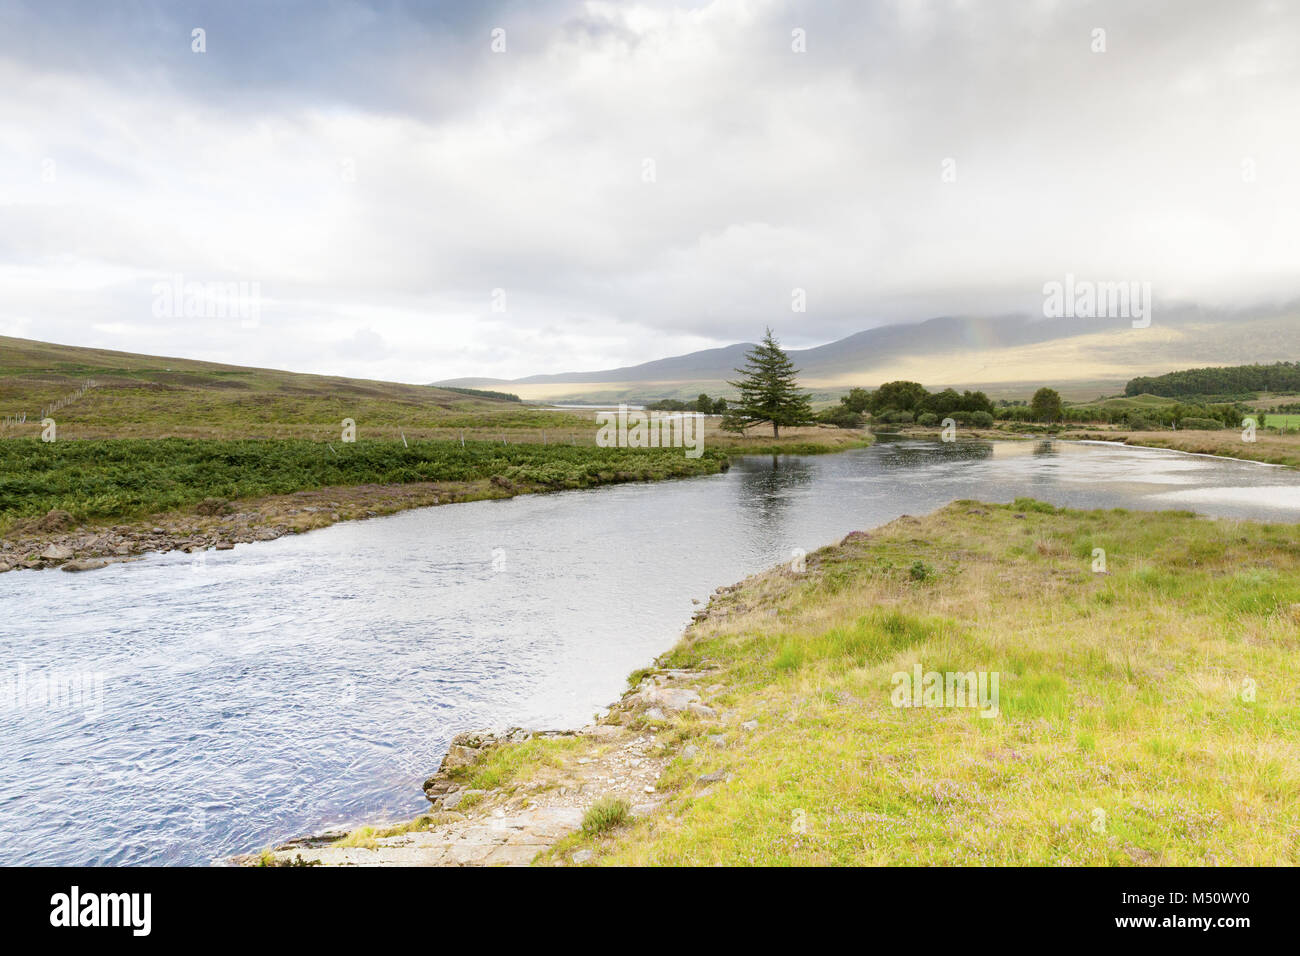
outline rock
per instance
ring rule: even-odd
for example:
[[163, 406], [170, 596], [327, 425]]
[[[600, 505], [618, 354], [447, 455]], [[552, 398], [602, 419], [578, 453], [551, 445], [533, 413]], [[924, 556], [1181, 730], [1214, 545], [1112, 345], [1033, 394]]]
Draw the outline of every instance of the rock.
[[107, 566], [111, 562], [100, 559], [79, 559], [66, 562], [61, 566], [61, 570], [67, 572], [79, 572], [93, 570]]
[[54, 544], [50, 544], [40, 553], [39, 557], [45, 560], [52, 561], [63, 561], [73, 558], [73, 553], [72, 549], [64, 545]]
[[231, 550], [235, 547], [234, 543], [226, 541], [218, 541], [214, 546], [216, 550], [220, 551]]
[[727, 781], [731, 779], [731, 775], [724, 770], [718, 770], [698, 777], [696, 782], [697, 786], [707, 786], [715, 783]]
[[667, 718], [663, 711], [657, 707], [653, 707], [646, 710], [644, 715], [647, 720], [656, 721], [665, 721]]
[[656, 687], [650, 687], [634, 696], [647, 706], [657, 706], [667, 713], [679, 712], [687, 708], [690, 703], [699, 701], [699, 695], [696, 691], [684, 688]]
[[716, 747], [721, 748], [726, 746], [726, 735], [716, 734], [714, 735], [709, 735], [708, 740]]
[[716, 712], [712, 707], [696, 702], [692, 702], [687, 705], [687, 711], [695, 716], [708, 719], [716, 717]]
[[755, 720], [749, 720], [741, 724], [741, 728], [747, 731], [755, 731], [758, 727], [758, 722]]
[[443, 759], [439, 769], [440, 774], [448, 771], [471, 765], [476, 761], [479, 755], [478, 750], [468, 747], [452, 744]]
[[583, 849], [574, 853], [571, 858], [574, 864], [584, 864], [590, 861], [594, 855], [593, 851], [587, 849]]
[[685, 747], [682, 752], [682, 756], [687, 759], [692, 759], [699, 753], [699, 749], [695, 744], [690, 744]]

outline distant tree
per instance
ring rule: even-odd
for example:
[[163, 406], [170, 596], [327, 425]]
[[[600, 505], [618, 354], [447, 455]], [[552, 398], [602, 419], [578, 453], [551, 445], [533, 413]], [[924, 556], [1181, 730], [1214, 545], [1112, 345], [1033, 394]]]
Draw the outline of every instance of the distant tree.
[[764, 341], [747, 353], [745, 366], [736, 370], [741, 377], [739, 381], [727, 383], [740, 391], [738, 404], [729, 408], [727, 413], [733, 427], [744, 428], [752, 424], [771, 423], [775, 437], [779, 437], [780, 426], [790, 427], [811, 423], [813, 419], [808, 395], [799, 391], [796, 378], [798, 371], [777, 341], [770, 328], [765, 331]]
[[896, 381], [883, 384], [871, 395], [869, 409], [873, 415], [890, 410], [911, 411], [929, 395], [928, 390], [919, 383], [907, 381]]
[[712, 412], [713, 403], [709, 396], [705, 393], [701, 392], [698, 396], [696, 401], [694, 410], [701, 413], [708, 414]]
[[1062, 417], [1062, 402], [1060, 394], [1055, 390], [1047, 387], [1043, 387], [1036, 391], [1032, 398], [1030, 407], [1033, 416], [1036, 420], [1044, 422], [1056, 422]]
[[854, 387], [848, 393], [840, 398], [840, 402], [850, 410], [860, 414], [865, 412], [869, 409], [871, 401], [871, 394], [867, 389]]
[[725, 398], [718, 398], [713, 403], [712, 414], [717, 415], [724, 415], [727, 409], [728, 404]]

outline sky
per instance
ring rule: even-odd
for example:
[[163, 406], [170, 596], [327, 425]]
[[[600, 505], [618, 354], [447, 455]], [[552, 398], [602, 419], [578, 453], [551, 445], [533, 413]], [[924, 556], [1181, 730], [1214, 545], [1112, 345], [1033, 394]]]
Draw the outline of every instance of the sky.
[[1104, 2], [901, 0], [418, 3], [383, 0], [85, 3], [0, 1], [0, 334], [163, 355], [420, 383], [462, 376], [509, 377], [627, 365], [758, 337], [768, 325], [788, 347], [811, 346], [878, 325], [949, 315], [1041, 314], [1044, 283], [1065, 278], [1151, 283], [1155, 301], [1246, 308], [1300, 297], [1300, 4], [1271, 0]]

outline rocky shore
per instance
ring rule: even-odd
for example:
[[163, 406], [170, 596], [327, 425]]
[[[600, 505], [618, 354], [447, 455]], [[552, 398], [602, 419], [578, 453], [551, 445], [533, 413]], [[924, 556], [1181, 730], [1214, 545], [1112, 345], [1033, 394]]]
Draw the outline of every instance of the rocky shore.
[[[631, 821], [653, 819], [668, 796], [659, 787], [676, 758], [694, 759], [701, 749], [695, 738], [714, 751], [725, 751], [735, 740], [757, 729], [757, 722], [726, 711], [716, 700], [727, 690], [713, 680], [717, 672], [706, 660], [696, 669], [652, 667], [594, 723], [577, 730], [531, 731], [520, 728], [462, 733], [453, 738], [438, 770], [422, 784], [430, 811], [407, 824], [367, 826], [292, 840], [264, 852], [236, 857], [227, 862], [244, 866], [409, 866], [580, 865], [593, 860], [591, 849], [567, 846], [579, 835], [592, 832], [592, 807], [615, 806]], [[690, 783], [701, 796], [731, 775], [724, 771], [701, 775]], [[681, 721], [690, 722], [695, 733], [682, 735]], [[706, 609], [696, 614], [697, 624], [709, 617]]]

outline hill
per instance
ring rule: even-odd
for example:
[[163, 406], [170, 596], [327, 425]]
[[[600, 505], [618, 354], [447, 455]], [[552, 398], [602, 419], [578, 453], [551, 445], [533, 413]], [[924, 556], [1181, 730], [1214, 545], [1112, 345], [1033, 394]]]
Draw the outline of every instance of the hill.
[[471, 436], [521, 429], [560, 428], [576, 423], [570, 416], [528, 408], [506, 398], [460, 393], [432, 386], [308, 374], [55, 344], [0, 336], [0, 416], [10, 424], [0, 425], [0, 436], [34, 435], [43, 411], [50, 411], [57, 423], [59, 438], [127, 437], [260, 438], [338, 439], [343, 418], [353, 418], [362, 437], [450, 437], [466, 429]]

